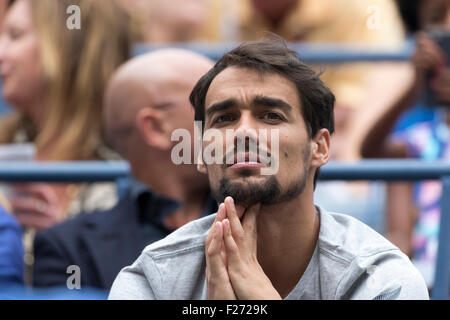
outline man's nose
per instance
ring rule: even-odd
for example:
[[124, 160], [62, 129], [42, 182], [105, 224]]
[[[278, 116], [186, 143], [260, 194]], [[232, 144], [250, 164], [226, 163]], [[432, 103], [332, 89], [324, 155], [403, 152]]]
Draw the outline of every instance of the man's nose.
[[253, 115], [249, 112], [246, 111], [242, 112], [242, 113], [235, 129], [236, 134], [240, 133], [244, 134], [254, 132], [256, 132], [256, 126], [257, 124], [255, 120]]
[[235, 129], [234, 136], [234, 143], [235, 149], [239, 143], [245, 143], [245, 147], [247, 150], [251, 141], [257, 147], [258, 139], [256, 124], [255, 120], [250, 113], [242, 113], [240, 120]]

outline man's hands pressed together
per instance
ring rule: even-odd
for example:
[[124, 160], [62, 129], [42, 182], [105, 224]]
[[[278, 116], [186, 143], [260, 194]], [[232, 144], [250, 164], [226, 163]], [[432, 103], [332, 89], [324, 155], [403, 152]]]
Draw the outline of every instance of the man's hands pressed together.
[[226, 219], [226, 210], [223, 202], [219, 207], [215, 220], [205, 241], [205, 252], [207, 265], [206, 272], [207, 288], [208, 300], [236, 300], [237, 298], [229, 278], [227, 270], [227, 259], [223, 239], [223, 230], [222, 221]]
[[282, 299], [264, 272], [257, 259], [257, 218], [261, 204], [253, 205], [247, 209], [241, 223], [236, 207], [232, 198], [228, 196], [220, 206], [214, 223], [206, 239], [205, 250], [207, 266], [206, 273], [208, 299], [238, 300]]

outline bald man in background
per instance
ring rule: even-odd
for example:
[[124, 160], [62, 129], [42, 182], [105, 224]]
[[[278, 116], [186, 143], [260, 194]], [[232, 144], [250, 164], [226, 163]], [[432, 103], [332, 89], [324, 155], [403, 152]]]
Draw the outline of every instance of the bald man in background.
[[207, 177], [198, 172], [194, 164], [175, 165], [171, 159], [171, 150], [176, 143], [170, 140], [175, 129], [187, 129], [193, 138], [194, 124], [194, 113], [189, 102], [189, 95], [197, 80], [213, 66], [212, 60], [182, 49], [161, 49], [135, 58], [126, 63], [115, 73], [106, 91], [104, 117], [105, 136], [110, 145], [125, 159], [130, 163], [133, 179], [128, 191], [114, 208], [110, 210], [85, 214], [40, 233], [36, 236], [34, 249], [35, 257], [33, 285], [38, 287], [65, 286], [68, 278], [67, 268], [72, 265], [80, 266], [81, 275], [81, 288], [91, 287], [109, 290], [116, 276], [122, 268], [134, 262], [146, 245], [163, 238], [185, 223], [215, 212], [218, 206], [210, 194]]

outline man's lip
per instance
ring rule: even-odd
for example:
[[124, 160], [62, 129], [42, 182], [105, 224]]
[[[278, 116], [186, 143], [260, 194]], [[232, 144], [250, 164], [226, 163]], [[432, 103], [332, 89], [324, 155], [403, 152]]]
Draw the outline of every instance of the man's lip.
[[[234, 156], [234, 162], [231, 164], [226, 165], [229, 167], [242, 166], [242, 165], [255, 167], [256, 166], [263, 166], [263, 164], [261, 163], [259, 155], [254, 155], [253, 153], [251, 157], [249, 151], [242, 155], [244, 155], [243, 160], [245, 161], [238, 162], [238, 155], [236, 152]], [[241, 156], [239, 160], [242, 160], [242, 156]]]
[[265, 166], [261, 163], [257, 162], [243, 162], [239, 163], [236, 163], [230, 166], [229, 168], [235, 169], [248, 168], [259, 168]]

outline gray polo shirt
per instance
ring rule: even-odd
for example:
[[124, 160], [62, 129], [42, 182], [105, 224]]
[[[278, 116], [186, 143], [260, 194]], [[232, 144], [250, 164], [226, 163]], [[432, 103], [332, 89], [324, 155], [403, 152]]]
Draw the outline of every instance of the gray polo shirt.
[[[396, 247], [385, 238], [363, 223], [347, 215], [329, 212], [317, 206], [320, 217], [320, 229], [318, 241], [313, 255], [304, 274], [286, 299], [373, 299], [377, 300], [394, 299], [429, 299], [428, 291], [423, 278], [407, 257]], [[165, 238], [146, 247], [138, 259], [130, 266], [123, 269], [116, 278], [109, 295], [109, 299], [181, 299], [207, 299], [205, 274], [206, 262], [204, 252], [205, 239], [216, 215], [211, 215], [187, 224]]]

